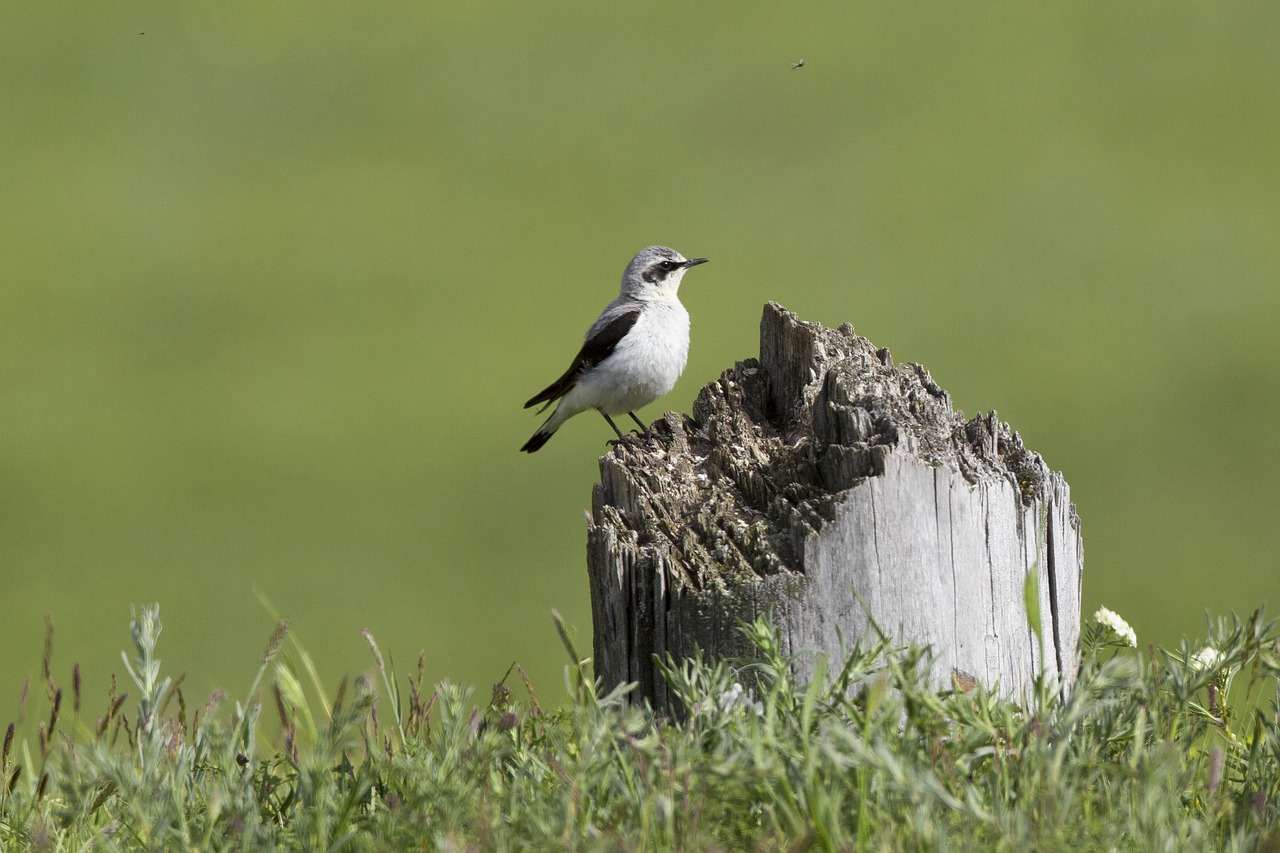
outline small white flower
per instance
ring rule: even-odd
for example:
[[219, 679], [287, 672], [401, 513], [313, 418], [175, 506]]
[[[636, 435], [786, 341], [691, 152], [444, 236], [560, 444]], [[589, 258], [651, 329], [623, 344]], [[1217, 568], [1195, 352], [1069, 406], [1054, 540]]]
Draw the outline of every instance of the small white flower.
[[729, 689], [721, 693], [717, 703], [723, 712], [731, 712], [739, 708], [750, 710], [757, 715], [763, 714], [763, 706], [760, 702], [752, 700], [740, 683], [735, 682]]
[[1210, 646], [1205, 646], [1193, 655], [1190, 661], [1192, 667], [1199, 671], [1212, 670], [1216, 670], [1223, 660], [1224, 656], [1220, 651]]
[[745, 690], [740, 683], [735, 682], [729, 689], [721, 693], [719, 700], [719, 704], [726, 709], [735, 706]]
[[1127, 644], [1136, 648], [1136, 635], [1132, 627], [1118, 614], [1102, 605], [1093, 615], [1096, 622], [1111, 631]]

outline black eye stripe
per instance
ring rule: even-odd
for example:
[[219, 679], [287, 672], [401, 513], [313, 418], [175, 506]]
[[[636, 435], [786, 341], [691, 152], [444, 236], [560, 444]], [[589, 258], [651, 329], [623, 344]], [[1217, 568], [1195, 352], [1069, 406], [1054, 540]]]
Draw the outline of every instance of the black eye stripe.
[[650, 266], [641, 275], [642, 279], [649, 283], [655, 283], [661, 277], [681, 267], [681, 263], [670, 260], [664, 260]]

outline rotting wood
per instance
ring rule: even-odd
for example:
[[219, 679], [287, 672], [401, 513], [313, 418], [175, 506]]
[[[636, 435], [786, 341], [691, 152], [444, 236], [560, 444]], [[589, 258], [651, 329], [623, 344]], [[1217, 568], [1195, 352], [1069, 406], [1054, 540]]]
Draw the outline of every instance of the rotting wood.
[[[654, 657], [753, 657], [736, 625], [762, 614], [779, 627], [800, 678], [812, 675], [817, 653], [839, 654], [841, 636], [854, 639], [867, 633], [867, 611], [894, 641], [929, 643], [936, 654], [934, 675], [940, 685], [982, 683], [1023, 698], [1041, 669], [1066, 691], [1074, 674], [1079, 631], [1082, 554], [1079, 521], [1063, 477], [1050, 469], [994, 412], [966, 420], [923, 367], [909, 363], [895, 366], [887, 349], [877, 348], [846, 324], [833, 331], [768, 302], [761, 321], [761, 357], [740, 362], [700, 392], [690, 417], [669, 413], [643, 436], [628, 439], [602, 458], [588, 538], [588, 565], [593, 613], [595, 672], [606, 688], [635, 681], [634, 700], [647, 700], [659, 711], [676, 711]], [[1038, 574], [1042, 643], [1028, 622], [1023, 592], [1029, 571]]]

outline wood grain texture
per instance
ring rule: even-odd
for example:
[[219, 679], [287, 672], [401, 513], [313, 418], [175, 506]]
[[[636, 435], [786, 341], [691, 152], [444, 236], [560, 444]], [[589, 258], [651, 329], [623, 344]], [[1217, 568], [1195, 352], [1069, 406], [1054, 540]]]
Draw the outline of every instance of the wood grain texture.
[[[1080, 527], [1066, 482], [993, 413], [966, 420], [921, 366], [894, 361], [847, 325], [834, 331], [799, 319], [770, 302], [761, 321], [761, 357], [739, 363], [701, 391], [688, 418], [670, 412], [642, 437], [626, 441], [601, 459], [601, 483], [595, 488], [588, 549], [596, 673], [606, 687], [636, 681], [633, 697], [675, 712], [653, 656], [752, 657], [736, 625], [762, 614], [779, 626], [800, 678], [812, 674], [818, 654], [839, 654], [841, 635], [853, 639], [868, 632], [868, 614], [896, 641], [930, 643], [935, 652], [934, 672], [940, 684], [976, 680], [1019, 698], [1042, 668], [1066, 691], [1076, 668], [1082, 563]], [[1028, 572], [1038, 576], [1042, 637], [1033, 635], [1023, 599]]]

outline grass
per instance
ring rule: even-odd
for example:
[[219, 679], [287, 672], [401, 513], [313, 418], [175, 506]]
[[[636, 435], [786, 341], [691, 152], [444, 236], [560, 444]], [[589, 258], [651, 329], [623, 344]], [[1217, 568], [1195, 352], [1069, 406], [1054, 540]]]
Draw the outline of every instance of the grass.
[[1276, 623], [1257, 614], [1211, 621], [1207, 643], [1138, 652], [1103, 620], [1087, 625], [1078, 682], [1064, 702], [1043, 682], [1023, 707], [984, 690], [939, 689], [929, 683], [929, 650], [896, 645], [882, 635], [863, 639], [806, 685], [793, 680], [773, 629], [763, 623], [742, 626], [760, 652], [755, 663], [684, 661], [663, 668], [688, 713], [681, 721], [661, 720], [626, 701], [625, 688], [602, 693], [558, 621], [572, 663], [565, 669], [571, 698], [565, 707], [545, 708], [517, 665], [482, 698], [455, 684], [427, 685], [423, 661], [406, 677], [367, 632], [372, 671], [326, 695], [306, 651], [277, 624], [242, 701], [217, 693], [195, 708], [160, 666], [158, 609], [148, 607], [134, 616], [126, 685], [114, 685], [99, 716], [83, 713], [78, 665], [68, 692], [52, 678], [52, 625], [39, 684], [23, 688], [18, 719], [5, 730], [0, 778], [0, 850], [304, 849], [309, 850], [949, 850], [1280, 850], [1280, 732], [1275, 677], [1280, 670]]

